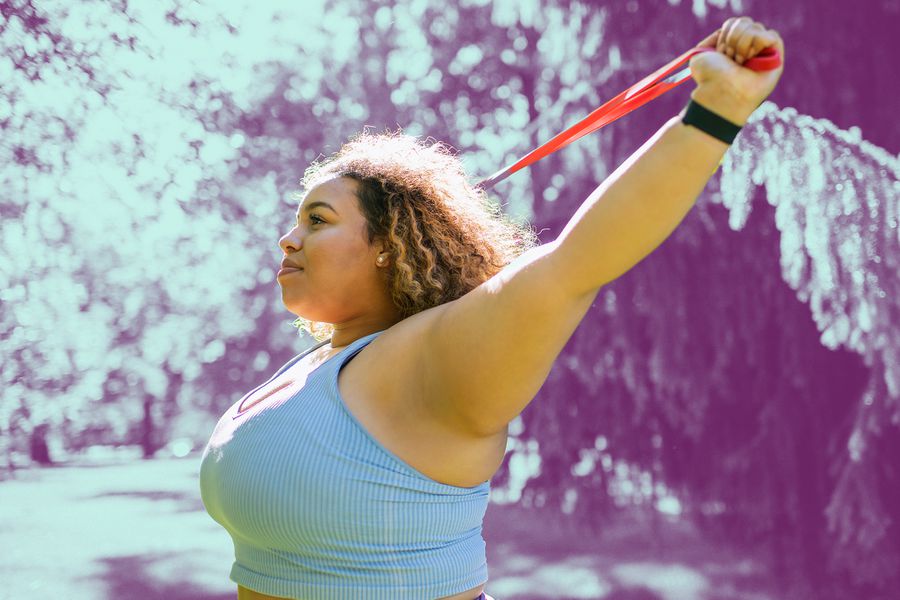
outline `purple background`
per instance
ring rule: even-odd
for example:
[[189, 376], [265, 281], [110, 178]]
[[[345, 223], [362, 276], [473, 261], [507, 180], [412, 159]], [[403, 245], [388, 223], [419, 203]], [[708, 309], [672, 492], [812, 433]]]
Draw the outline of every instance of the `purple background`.
[[[573, 557], [584, 540], [614, 545], [612, 532], [633, 523], [636, 544], [653, 548], [660, 560], [688, 561], [676, 530], [752, 557], [759, 570], [737, 589], [770, 580], [775, 598], [896, 598], [900, 592], [900, 433], [900, 311], [897, 304], [900, 126], [893, 38], [900, 29], [900, 0], [826, 5], [816, 1], [628, 2], [458, 3], [337, 2], [314, 9], [241, 8], [83, 3], [43, 9], [26, 2], [0, 3], [5, 83], [0, 94], [3, 193], [0, 197], [0, 326], [4, 385], [0, 415], [6, 479], [33, 465], [63, 464], [97, 447], [137, 446], [144, 457], [197, 455], [223, 409], [312, 342], [295, 339], [274, 282], [278, 235], [294, 215], [290, 193], [310, 160], [331, 152], [361, 127], [393, 128], [446, 141], [459, 150], [475, 181], [505, 166], [702, 39], [731, 16], [745, 14], [779, 31], [786, 43], [786, 69], [779, 86], [748, 124], [683, 224], [658, 250], [604, 290], [565, 349], [540, 393], [514, 424], [508, 457], [497, 476], [485, 526], [490, 565], [506, 565], [504, 536], [569, 531]], [[688, 101], [690, 82], [496, 186], [491, 195], [512, 213], [531, 220], [545, 242], [554, 239], [590, 192]], [[630, 597], [620, 589], [604, 597], [665, 598], [666, 574]], [[513, 505], [529, 526], [516, 534], [492, 518]], [[529, 597], [511, 584], [487, 589], [500, 597]], [[701, 570], [709, 599], [716, 597], [717, 577]]]

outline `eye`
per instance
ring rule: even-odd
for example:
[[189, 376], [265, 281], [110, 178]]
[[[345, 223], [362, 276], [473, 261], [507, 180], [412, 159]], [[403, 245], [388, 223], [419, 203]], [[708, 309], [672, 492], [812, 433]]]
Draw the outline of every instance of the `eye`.
[[[315, 225], [325, 223], [325, 221], [317, 215], [310, 213], [309, 218], [312, 223], [312, 225]], [[300, 218], [298, 215], [297, 220], [297, 226], [301, 225], [300, 224]]]

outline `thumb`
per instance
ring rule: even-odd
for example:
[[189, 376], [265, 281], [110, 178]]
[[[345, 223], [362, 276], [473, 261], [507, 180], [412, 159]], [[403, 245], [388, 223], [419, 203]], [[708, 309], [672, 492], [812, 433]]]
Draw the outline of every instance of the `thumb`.
[[706, 47], [716, 48], [718, 44], [718, 38], [722, 30], [720, 27], [695, 46], [699, 48]]
[[725, 55], [717, 51], [713, 50], [699, 53], [690, 58], [689, 65], [691, 74], [696, 83], [699, 85], [723, 78], [728, 76], [740, 67]]

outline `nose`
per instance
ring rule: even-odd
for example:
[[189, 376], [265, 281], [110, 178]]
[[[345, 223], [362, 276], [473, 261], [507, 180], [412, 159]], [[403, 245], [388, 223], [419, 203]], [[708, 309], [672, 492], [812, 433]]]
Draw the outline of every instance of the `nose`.
[[284, 254], [288, 254], [298, 251], [302, 246], [302, 241], [299, 234], [299, 226], [294, 226], [290, 231], [279, 239], [278, 244]]

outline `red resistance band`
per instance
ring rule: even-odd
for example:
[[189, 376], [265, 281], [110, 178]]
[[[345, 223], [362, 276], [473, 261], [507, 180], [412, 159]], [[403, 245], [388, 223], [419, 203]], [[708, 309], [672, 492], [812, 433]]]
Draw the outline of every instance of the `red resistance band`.
[[[690, 76], [690, 68], [685, 68], [676, 74], [675, 71], [687, 63], [695, 55], [705, 52], [716, 52], [714, 47], [694, 47], [647, 77], [635, 84], [601, 106], [581, 121], [557, 135], [547, 142], [530, 152], [515, 163], [476, 184], [480, 188], [489, 189], [519, 170], [536, 162], [588, 134], [616, 120], [686, 81]], [[770, 47], [761, 51], [760, 54], [744, 62], [742, 66], [758, 72], [776, 69], [781, 65], [781, 58], [776, 48]]]

